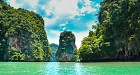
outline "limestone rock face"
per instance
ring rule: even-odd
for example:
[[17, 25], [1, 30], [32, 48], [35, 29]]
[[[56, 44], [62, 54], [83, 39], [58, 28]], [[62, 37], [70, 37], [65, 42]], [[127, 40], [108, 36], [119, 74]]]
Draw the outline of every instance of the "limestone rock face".
[[60, 36], [59, 41], [59, 45], [58, 49], [56, 53], [56, 57], [57, 61], [71, 61], [69, 62], [74, 61], [75, 61], [75, 56], [77, 53], [77, 51], [75, 43], [75, 38], [74, 34], [70, 31], [65, 31], [61, 33]]
[[38, 61], [50, 61], [51, 59], [51, 55], [48, 41], [45, 30], [44, 29], [44, 21], [42, 17], [38, 14], [34, 13], [34, 12], [19, 8], [20, 9], [15, 9], [9, 5], [2, 1], [0, 1], [0, 60], [3, 61]]

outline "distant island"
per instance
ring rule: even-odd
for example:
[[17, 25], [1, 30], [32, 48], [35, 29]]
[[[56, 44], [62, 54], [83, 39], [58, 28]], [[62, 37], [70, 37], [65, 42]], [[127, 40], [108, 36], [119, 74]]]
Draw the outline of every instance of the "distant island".
[[48, 62], [52, 61], [65, 62], [73, 62], [79, 60], [82, 62], [108, 61], [139, 61], [140, 59], [140, 1], [138, 0], [137, 1], [131, 0], [121, 0], [117, 1], [113, 0], [103, 0], [103, 2], [101, 2], [101, 6], [100, 10], [98, 14], [98, 19], [99, 23], [97, 25], [93, 25], [91, 29], [94, 29], [89, 31], [89, 35], [87, 37], [83, 38], [82, 43], [80, 48], [78, 50], [75, 44], [76, 39], [74, 34], [70, 31], [64, 31], [60, 33], [59, 44], [60, 45], [54, 44], [49, 44], [49, 40], [47, 39], [47, 35], [44, 29], [44, 21], [42, 17], [38, 14], [34, 13], [34, 12], [23, 9], [22, 8], [16, 9], [7, 4], [2, 0], [0, 0], [0, 61], [22, 61], [35, 62], [33, 61], [42, 62]]
[[52, 58], [52, 62], [56, 62], [57, 61], [55, 56], [58, 49], [58, 46], [60, 45], [53, 43], [51, 43], [50, 46], [51, 51], [52, 55], [51, 54]]

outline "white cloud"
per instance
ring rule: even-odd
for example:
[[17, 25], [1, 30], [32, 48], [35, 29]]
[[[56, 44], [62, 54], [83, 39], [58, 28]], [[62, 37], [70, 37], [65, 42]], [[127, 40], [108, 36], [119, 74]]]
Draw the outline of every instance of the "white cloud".
[[77, 48], [80, 48], [82, 40], [83, 40], [83, 38], [88, 36], [89, 32], [90, 31], [86, 31], [82, 32], [73, 32], [76, 38], [76, 42]]
[[[48, 3], [47, 7], [43, 7], [41, 8], [45, 9], [47, 15], [52, 15], [50, 13], [54, 14], [55, 15], [54, 19], [55, 17], [55, 22], [52, 23], [56, 23], [59, 19], [65, 20], [66, 19], [73, 19], [74, 17], [75, 16], [79, 14], [78, 9], [78, 5], [77, 7], [78, 0], [58, 0], [60, 1], [56, 0], [52, 0]], [[47, 23], [46, 26], [48, 25]]]
[[99, 7], [102, 5], [97, 4], [94, 6]]
[[91, 21], [86, 24], [86, 25], [90, 31], [92, 29], [92, 25], [97, 25], [97, 22], [93, 21]]
[[61, 35], [60, 34], [60, 31], [54, 30], [52, 30], [48, 31], [52, 34], [56, 35], [57, 36]]
[[21, 8], [25, 5], [27, 5], [31, 7], [30, 10], [34, 10], [37, 11], [35, 10], [38, 5], [38, 1], [40, 0], [19, 0], [21, 1], [15, 0], [7, 0], [8, 3], [12, 6], [16, 8]]
[[46, 10], [46, 14], [47, 13], [53, 12], [52, 13], [57, 15], [58, 16], [66, 15], [73, 16], [77, 15], [78, 13], [78, 5], [77, 7], [78, 0], [58, 0], [60, 1], [56, 0], [51, 0], [49, 3], [48, 2], [46, 7], [43, 6], [42, 8]]
[[66, 26], [66, 24], [60, 24], [60, 26]]
[[63, 27], [62, 30], [65, 31], [66, 29], [66, 27]]
[[20, 0], [20, 2], [27, 4], [31, 6], [31, 8], [35, 8], [34, 9], [38, 6], [38, 1], [40, 0]]
[[16, 8], [18, 8], [22, 7], [22, 4], [17, 3], [16, 0], [7, 0], [8, 3], [12, 6]]
[[[78, 0], [61, 0], [61, 1], [59, 1], [57, 0], [57, 2], [55, 4], [57, 5], [54, 6], [55, 7], [55, 11], [57, 12], [55, 14], [58, 14], [58, 15], [69, 15], [69, 17], [74, 17], [75, 15], [80, 14], [78, 13], [78, 6], [77, 6]], [[56, 0], [55, 0], [56, 1]]]
[[51, 19], [47, 18], [43, 18], [45, 22], [45, 26], [47, 27], [52, 25], [60, 18], [56, 17]]
[[49, 37], [48, 36], [49, 44], [54, 43], [59, 45], [59, 38], [53, 38], [53, 39]]
[[80, 8], [80, 13], [87, 13], [85, 12], [90, 13], [97, 11], [96, 10], [96, 9], [91, 6], [95, 3], [89, 0], [84, 0], [84, 3], [81, 9]]
[[[74, 19], [75, 16], [84, 16], [86, 12], [89, 13], [95, 12], [97, 10], [91, 6], [93, 5], [91, 4], [95, 3], [89, 0], [84, 0], [83, 1], [83, 5], [81, 9], [79, 9], [77, 4], [79, 4], [77, 3], [83, 0], [81, 0], [53, 0], [45, 2], [43, 5], [38, 3], [40, 1], [38, 0], [20, 0], [20, 2], [17, 0], [8, 0], [6, 1], [10, 3], [9, 4], [16, 8], [20, 8], [27, 5], [31, 8], [28, 9], [31, 10], [35, 12], [37, 12], [36, 9], [40, 7], [40, 9], [43, 9], [46, 13], [47, 16], [54, 14], [52, 15], [56, 15], [52, 18], [43, 17], [45, 21], [45, 25], [48, 26], [55, 24], [59, 19], [65, 20], [66, 19]], [[98, 6], [97, 4], [96, 6]]]
[[60, 24], [60, 26], [65, 26], [69, 23], [67, 22], [63, 24]]
[[49, 43], [54, 43], [59, 44], [59, 37], [61, 32], [56, 30], [47, 30], [47, 34], [50, 35], [51, 34], [53, 36], [49, 37], [48, 36]]
[[96, 9], [91, 7], [92, 6], [85, 6], [87, 7], [83, 7], [80, 11], [82, 13], [86, 13], [84, 12], [91, 13], [96, 11]]
[[[44, 10], [45, 10], [47, 16], [54, 14], [56, 16], [50, 19], [51, 20], [51, 24], [55, 24], [59, 19], [63, 20], [68, 19], [72, 19], [73, 20], [75, 16], [84, 16], [86, 12], [87, 13], [91, 13], [96, 11], [96, 9], [92, 7], [93, 2], [89, 0], [85, 0], [82, 8], [80, 10], [78, 7], [78, 5], [77, 5], [80, 0], [52, 0], [48, 2], [47, 5], [48, 6], [40, 5], [40, 7]], [[48, 23], [44, 24], [47, 26], [50, 24]], [[60, 25], [64, 25], [62, 24], [64, 23], [60, 24]], [[51, 19], [53, 19], [53, 23], [52, 20]]]
[[84, 0], [85, 2], [85, 4], [86, 6], [90, 5], [92, 1], [88, 0]]

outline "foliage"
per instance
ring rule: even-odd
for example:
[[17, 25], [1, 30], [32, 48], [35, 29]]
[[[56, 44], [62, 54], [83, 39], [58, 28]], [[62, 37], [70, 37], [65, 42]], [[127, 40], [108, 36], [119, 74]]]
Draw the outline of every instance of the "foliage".
[[55, 54], [58, 48], [58, 45], [54, 43], [51, 43], [50, 46], [52, 53], [54, 53]]
[[[34, 61], [49, 61], [50, 59], [51, 53], [48, 42], [46, 35], [46, 33], [44, 29], [44, 21], [42, 17], [38, 14], [34, 13], [34, 12], [26, 10], [19, 8], [20, 9], [15, 9], [9, 5], [8, 5], [2, 1], [1, 3], [0, 1], [0, 59], [3, 60], [17, 60]], [[21, 58], [22, 55], [26, 56], [25, 58]], [[9, 54], [8, 52], [13, 52]]]
[[[60, 58], [62, 60], [56, 59], [59, 61], [74, 61], [78, 58], [77, 53], [77, 48], [75, 44], [75, 35], [70, 31], [65, 31], [60, 34], [59, 45], [58, 49], [56, 53], [56, 58]], [[67, 58], [69, 59], [67, 60], [63, 60], [63, 59]]]
[[93, 28], [96, 29], [95, 32], [90, 31], [88, 37], [84, 38], [83, 42], [82, 40], [82, 45], [79, 50], [80, 55], [79, 55], [82, 61], [93, 61], [99, 59], [107, 59], [105, 60], [112, 59], [122, 59], [120, 60], [138, 59], [140, 56], [140, 35], [139, 37], [140, 31], [140, 7], [140, 1], [138, 0], [115, 0], [105, 0], [101, 3], [102, 5], [102, 6], [100, 10], [98, 18], [99, 19], [99, 23], [96, 27], [94, 24]]

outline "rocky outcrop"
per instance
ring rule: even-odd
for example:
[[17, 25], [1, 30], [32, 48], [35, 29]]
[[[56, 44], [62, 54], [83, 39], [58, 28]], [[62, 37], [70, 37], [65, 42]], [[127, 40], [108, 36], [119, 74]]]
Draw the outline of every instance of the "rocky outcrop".
[[96, 28], [95, 26], [95, 31], [92, 31], [93, 34], [88, 36], [83, 39], [82, 44], [82, 45], [79, 50], [79, 57], [81, 60], [82, 61], [120, 61], [139, 61], [140, 59], [140, 21], [140, 10], [140, 1], [136, 0], [135, 1], [129, 0], [103, 0], [101, 4], [101, 6], [98, 17], [99, 25], [98, 23]]
[[44, 21], [42, 17], [38, 14], [35, 13], [31, 11], [26, 10], [19, 8], [20, 9], [15, 9], [12, 7], [8, 5], [2, 1], [0, 1], [0, 59], [1, 61], [5, 60], [10, 61], [50, 61], [51, 59], [51, 52], [50, 50], [48, 41], [45, 30], [44, 29]]
[[74, 34], [70, 31], [65, 31], [61, 33], [60, 36], [59, 41], [59, 45], [58, 49], [56, 53], [56, 57], [57, 61], [71, 61], [69, 62], [74, 61], [75, 61], [75, 56], [77, 53], [77, 51], [75, 43], [75, 38]]

